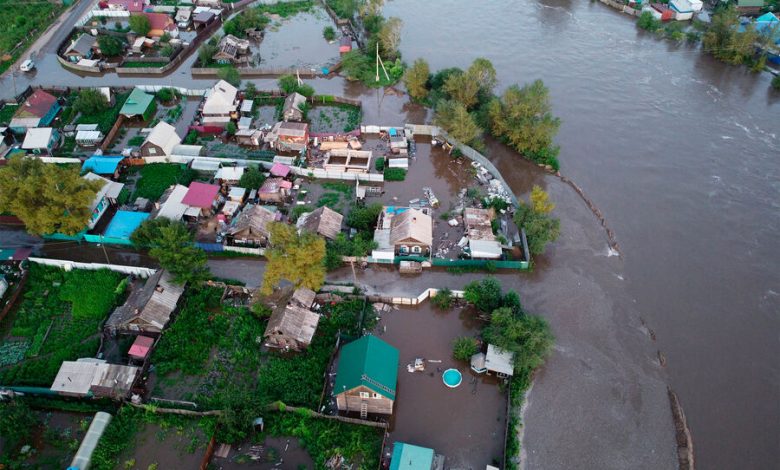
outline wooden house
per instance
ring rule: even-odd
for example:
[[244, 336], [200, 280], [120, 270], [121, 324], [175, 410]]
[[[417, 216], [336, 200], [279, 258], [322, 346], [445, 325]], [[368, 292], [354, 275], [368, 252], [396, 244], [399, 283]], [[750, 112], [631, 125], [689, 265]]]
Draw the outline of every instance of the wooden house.
[[280, 220], [281, 214], [273, 207], [271, 208], [264, 206], [248, 204], [241, 212], [238, 216], [233, 219], [227, 233], [227, 240], [229, 244], [238, 245], [266, 246], [270, 237], [269, 224], [276, 221]]
[[765, 4], [765, 0], [737, 0], [737, 10], [740, 14], [747, 15], [757, 15], [763, 8]]
[[299, 152], [307, 148], [309, 136], [309, 129], [307, 123], [291, 122], [278, 122], [273, 127], [265, 136], [265, 142], [269, 144], [271, 148], [284, 151], [292, 151]]
[[63, 361], [52, 385], [49, 389], [58, 395], [76, 397], [104, 397], [119, 400], [126, 398], [140, 373], [140, 367], [112, 364], [108, 364], [105, 360], [90, 358], [82, 358], [75, 361]]
[[134, 334], [141, 333], [151, 336], [158, 336], [168, 324], [180, 298], [184, 291], [184, 287], [173, 283], [171, 274], [164, 270], [158, 270], [141, 288], [133, 289], [125, 303], [114, 310], [107, 321], [105, 327], [106, 331], [111, 335], [122, 334]]
[[306, 97], [296, 92], [293, 92], [286, 97], [283, 108], [283, 121], [300, 121], [304, 118], [302, 109], [300, 107], [306, 103]]
[[341, 232], [341, 228], [343, 215], [325, 206], [323, 206], [311, 212], [305, 213], [300, 216], [296, 225], [299, 231], [306, 231], [317, 234], [325, 238], [332, 240]]
[[146, 16], [149, 21], [151, 28], [147, 34], [147, 36], [153, 38], [160, 37], [166, 34], [173, 37], [178, 37], [178, 29], [172, 17], [165, 13], [156, 13], [144, 12], [143, 15]]
[[318, 325], [320, 315], [311, 310], [316, 295], [314, 291], [306, 288], [297, 288], [286, 302], [282, 303], [275, 308], [269, 320], [264, 335], [266, 347], [297, 351], [304, 349], [310, 345]]
[[151, 131], [141, 146], [140, 151], [142, 157], [160, 157], [172, 155], [173, 148], [181, 143], [181, 139], [176, 132], [176, 128], [164, 121], [160, 121]]
[[399, 350], [373, 335], [367, 335], [342, 347], [339, 356], [336, 379], [333, 391], [339, 411], [360, 413], [361, 418], [365, 418], [369, 414], [392, 415], [396, 393]]
[[243, 129], [237, 131], [234, 135], [237, 144], [242, 146], [255, 147], [261, 147], [263, 140], [263, 135], [262, 131], [255, 129]]
[[401, 212], [396, 212], [393, 216], [390, 222], [390, 232], [389, 232], [390, 244], [394, 247], [396, 255], [413, 255], [424, 256], [429, 254], [431, 250], [433, 241], [433, 227], [432, 218], [427, 214], [417, 209], [410, 208]]

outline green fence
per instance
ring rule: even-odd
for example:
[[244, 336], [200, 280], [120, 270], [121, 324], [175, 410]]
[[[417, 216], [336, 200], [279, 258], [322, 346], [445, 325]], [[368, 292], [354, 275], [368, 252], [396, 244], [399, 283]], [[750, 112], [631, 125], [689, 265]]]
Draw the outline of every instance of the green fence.
[[[493, 260], [471, 259], [449, 259], [433, 258], [430, 261], [433, 266], [442, 267], [451, 267], [480, 268], [487, 269], [490, 267], [498, 269], [506, 269], [525, 270], [529, 269], [529, 264], [527, 261], [513, 260]], [[409, 261], [426, 262], [430, 260], [427, 257], [409, 256], [397, 257], [393, 260], [396, 265], [403, 261]]]

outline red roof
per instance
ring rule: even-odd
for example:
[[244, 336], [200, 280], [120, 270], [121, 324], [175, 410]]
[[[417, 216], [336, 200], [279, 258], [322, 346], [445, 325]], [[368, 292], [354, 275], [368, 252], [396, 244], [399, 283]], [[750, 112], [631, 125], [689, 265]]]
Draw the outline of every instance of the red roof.
[[37, 90], [31, 95], [19, 109], [18, 114], [21, 115], [32, 116], [42, 118], [48, 113], [51, 108], [56, 102], [57, 98], [50, 94], [42, 90]]
[[144, 15], [150, 20], [151, 30], [167, 30], [176, 29], [172, 18], [170, 15], [163, 13], [153, 13], [145, 12]]
[[183, 204], [194, 207], [205, 208], [210, 208], [215, 200], [220, 189], [220, 187], [216, 185], [207, 184], [199, 182], [192, 182], [182, 201]]
[[17, 261], [23, 261], [29, 258], [29, 257], [32, 253], [32, 249], [30, 248], [18, 248], [12, 257], [12, 260]]
[[134, 358], [145, 359], [148, 355], [154, 342], [153, 338], [146, 336], [138, 335], [135, 340], [128, 352], [128, 355], [134, 357]]
[[118, 5], [122, 7], [129, 12], [142, 12], [145, 6], [144, 1], [142, 0], [108, 0], [107, 5]]
[[282, 177], [286, 177], [290, 172], [290, 167], [286, 165], [279, 163], [274, 163], [270, 170], [271, 175], [276, 176]]

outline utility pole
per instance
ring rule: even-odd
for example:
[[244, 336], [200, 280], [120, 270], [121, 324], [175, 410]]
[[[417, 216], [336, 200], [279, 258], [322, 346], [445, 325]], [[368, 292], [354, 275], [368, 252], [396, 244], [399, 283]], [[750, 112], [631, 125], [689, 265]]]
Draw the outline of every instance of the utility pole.
[[375, 81], [378, 82], [379, 82], [379, 54], [378, 43], [377, 41], [376, 48], [376, 77]]

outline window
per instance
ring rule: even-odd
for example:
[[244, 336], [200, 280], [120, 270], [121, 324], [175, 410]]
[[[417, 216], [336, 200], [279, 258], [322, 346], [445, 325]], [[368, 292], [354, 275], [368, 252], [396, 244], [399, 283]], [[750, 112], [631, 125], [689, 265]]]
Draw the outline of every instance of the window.
[[363, 399], [368, 399], [369, 397], [369, 393], [367, 392], [359, 392], [360, 398]]
[[405, 245], [401, 245], [399, 249], [400, 252], [403, 253], [407, 253], [409, 250], [408, 246]]
[[149, 147], [148, 149], [148, 153], [151, 155], [156, 155], [156, 149], [153, 147]]
[[415, 246], [413, 247], [412, 248], [412, 252], [415, 253], [421, 253], [422, 250], [420, 246]]
[[372, 398], [375, 399], [379, 399], [383, 397], [377, 393], [372, 393]]

